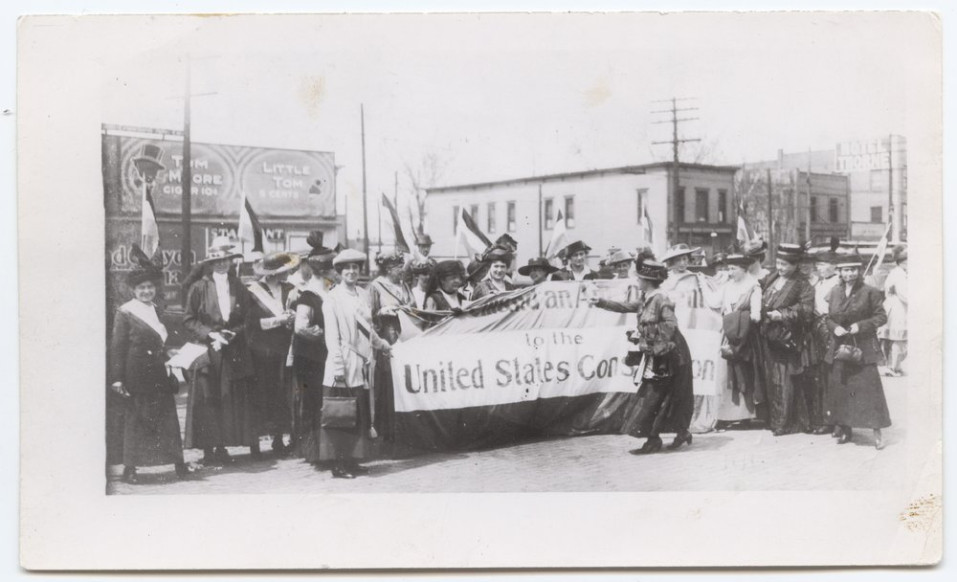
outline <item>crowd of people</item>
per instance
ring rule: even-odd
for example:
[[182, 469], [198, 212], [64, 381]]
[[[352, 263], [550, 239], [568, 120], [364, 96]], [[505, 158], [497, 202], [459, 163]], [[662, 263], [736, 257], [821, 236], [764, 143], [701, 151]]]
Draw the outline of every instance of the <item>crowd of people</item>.
[[[695, 257], [700, 250], [675, 244], [658, 260], [648, 248], [631, 253], [612, 248], [596, 270], [587, 265], [591, 247], [578, 240], [560, 252], [562, 267], [538, 256], [512, 272], [518, 244], [506, 234], [467, 264], [430, 258], [432, 240], [421, 234], [415, 252], [377, 254], [378, 276], [362, 285], [366, 254], [350, 248], [326, 248], [318, 231], [309, 236], [310, 251], [269, 253], [252, 265], [254, 277], [241, 279], [236, 268], [240, 256], [227, 238], [216, 239], [185, 284], [183, 325], [190, 341], [206, 348], [185, 372], [189, 392], [184, 442], [181, 438], [174, 397], [181, 385], [168, 364], [168, 330], [155, 299], [163, 281], [160, 269], [143, 259], [127, 276], [132, 299], [118, 308], [109, 345], [109, 387], [124, 403], [122, 446], [123, 480], [136, 484], [138, 466], [173, 465], [179, 478], [188, 478], [196, 468], [184, 462], [183, 447], [202, 450], [202, 466], [221, 466], [234, 462], [226, 447], [248, 447], [253, 458], [262, 455], [260, 439], [271, 439], [271, 455], [296, 455], [339, 478], [350, 479], [368, 472], [361, 462], [396, 445], [394, 398], [389, 357], [402, 332], [398, 311], [407, 307], [440, 319], [486, 297], [516, 289], [518, 276], [536, 286], [546, 281], [628, 280], [627, 300], [590, 299], [596, 308], [637, 315], [637, 325], [628, 334], [633, 347], [624, 360], [635, 369], [637, 400], [625, 421], [625, 432], [646, 440], [632, 454], [651, 454], [663, 449], [662, 433], [675, 433], [670, 449], [693, 445], [692, 420], [706, 405], [717, 429], [764, 428], [779, 436], [797, 432], [832, 435], [840, 445], [854, 439], [853, 429], [871, 429], [877, 450], [885, 446], [881, 431], [891, 423], [878, 366], [888, 375], [901, 375], [906, 354], [906, 247], [894, 249], [895, 266], [882, 291], [864, 282], [865, 266], [856, 253], [840, 252], [835, 242], [828, 252], [810, 254], [802, 245], [778, 244], [773, 272], [764, 268], [768, 246], [760, 241], [713, 257], [704, 273]], [[703, 400], [694, 395], [690, 349], [682, 333], [684, 314], [695, 309], [711, 310], [722, 317], [721, 357], [727, 361], [726, 385], [718, 399]]]

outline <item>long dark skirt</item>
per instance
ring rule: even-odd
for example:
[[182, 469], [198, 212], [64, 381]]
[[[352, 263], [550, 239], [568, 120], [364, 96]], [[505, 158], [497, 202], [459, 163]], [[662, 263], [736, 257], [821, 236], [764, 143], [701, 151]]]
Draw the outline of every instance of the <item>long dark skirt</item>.
[[291, 431], [291, 412], [292, 408], [291, 381], [291, 375], [286, 365], [286, 354], [275, 354], [259, 352], [252, 352], [252, 360], [256, 378], [256, 410], [258, 417], [257, 430], [260, 435], [280, 435]]
[[826, 419], [829, 424], [849, 426], [853, 428], [864, 428], [879, 429], [891, 426], [890, 416], [879, 373], [875, 364], [857, 365], [848, 362], [836, 361], [832, 366], [828, 385]]
[[669, 356], [673, 359], [672, 369], [675, 373], [667, 382], [642, 382], [637, 393], [637, 403], [629, 412], [623, 426], [623, 432], [636, 437], [656, 436], [662, 432], [678, 432], [688, 430], [694, 411], [693, 379], [690, 350], [682, 334], [677, 333], [675, 339], [678, 348]]
[[296, 402], [293, 432], [299, 437], [300, 453], [308, 463], [316, 463], [320, 461], [320, 426], [323, 388], [322, 381], [324, 370], [324, 362], [311, 359], [301, 356], [297, 356], [294, 362], [296, 378]]
[[768, 346], [766, 342], [762, 342], [763, 371], [769, 412], [769, 424], [771, 429], [789, 432], [797, 432], [809, 430], [810, 424], [807, 403], [804, 393], [804, 385], [795, 378], [804, 372], [801, 353], [784, 352], [774, 347]]
[[374, 425], [379, 436], [384, 442], [391, 443], [395, 441], [395, 408], [391, 364], [391, 359], [387, 355], [377, 354], [374, 377], [375, 401], [375, 420]]
[[369, 392], [361, 387], [333, 387], [323, 386], [323, 398], [334, 397], [358, 396], [358, 422], [356, 427], [352, 429], [328, 428], [319, 427], [319, 450], [318, 461], [353, 460], [360, 460], [369, 456], [372, 451], [372, 442], [368, 435], [371, 422]]
[[234, 378], [228, 364], [224, 363], [216, 369], [212, 364], [191, 371], [186, 424], [186, 448], [197, 448], [202, 449], [219, 446], [251, 446], [258, 443], [258, 435], [255, 429], [254, 418], [252, 386], [252, 378]]
[[157, 392], [134, 394], [126, 400], [123, 446], [123, 464], [127, 466], [149, 466], [179, 463], [183, 462], [183, 447], [174, 397], [171, 393]]
[[827, 387], [829, 380], [828, 376], [829, 370], [829, 365], [822, 361], [806, 369], [804, 373], [794, 379], [800, 384], [808, 413], [810, 427], [819, 428], [829, 424], [826, 418], [826, 400], [828, 391]]

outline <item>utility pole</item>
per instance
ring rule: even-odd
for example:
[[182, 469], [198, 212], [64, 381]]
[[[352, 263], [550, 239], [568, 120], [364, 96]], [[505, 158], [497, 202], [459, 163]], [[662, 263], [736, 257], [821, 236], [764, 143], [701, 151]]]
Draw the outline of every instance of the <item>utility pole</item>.
[[654, 111], [651, 113], [670, 113], [672, 119], [654, 122], [655, 124], [670, 123], [672, 127], [672, 139], [668, 141], [661, 141], [651, 142], [655, 145], [672, 144], [672, 162], [673, 170], [671, 174], [672, 185], [670, 206], [673, 217], [670, 245], [677, 244], [679, 235], [679, 223], [684, 222], [684, 216], [678, 216], [677, 209], [677, 199], [680, 194], [680, 171], [679, 148], [680, 144], [690, 142], [697, 142], [701, 139], [693, 138], [678, 139], [678, 124], [681, 122], [697, 120], [699, 118], [678, 118], [678, 112], [698, 110], [698, 107], [678, 108], [678, 102], [690, 100], [695, 98], [678, 98], [674, 97], [668, 100], [654, 101], [658, 103], [666, 102], [672, 104], [670, 109]]
[[773, 204], [772, 200], [773, 196], [773, 190], [771, 178], [771, 172], [770, 168], [766, 168], [766, 185], [768, 204], [768, 253], [772, 266], [775, 262], [776, 258], [776, 245], [774, 241], [774, 227]]
[[538, 255], [539, 257], [543, 256], [543, 209], [542, 186], [540, 183], [538, 189]]
[[181, 247], [181, 255], [180, 259], [182, 270], [182, 280], [186, 281], [191, 270], [191, 253], [192, 249], [191, 236], [191, 188], [192, 182], [191, 159], [191, 110], [191, 64], [188, 56], [186, 62], [184, 106], [183, 153], [183, 159], [181, 209], [182, 226]]
[[888, 221], [892, 223], [891, 232], [891, 241], [895, 242], [899, 242], [899, 232], [896, 224], [893, 200], [893, 166], [892, 149], [893, 135], [888, 135]]
[[805, 218], [806, 216], [804, 237], [806, 243], [811, 241], [811, 162], [811, 151], [809, 147], [808, 152], [808, 163], [806, 179], [806, 209]]
[[361, 146], [362, 164], [362, 179], [363, 213], [363, 251], [366, 256], [366, 273], [370, 273], [370, 265], [368, 256], [369, 252], [368, 219], [367, 189], [366, 174], [365, 138], [364, 123], [364, 105], [360, 103]]

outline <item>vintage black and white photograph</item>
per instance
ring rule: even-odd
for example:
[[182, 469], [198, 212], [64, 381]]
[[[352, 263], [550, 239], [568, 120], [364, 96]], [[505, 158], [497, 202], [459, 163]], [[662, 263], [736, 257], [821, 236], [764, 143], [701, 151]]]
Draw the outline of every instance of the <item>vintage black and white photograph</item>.
[[[20, 120], [21, 174], [21, 220], [44, 220], [41, 200], [71, 199], [56, 222], [71, 236], [40, 246], [70, 261], [52, 287], [37, 280], [25, 310], [47, 302], [71, 316], [80, 340], [49, 370], [36, 351], [55, 338], [31, 335], [52, 313], [22, 318], [24, 417], [66, 432], [76, 411], [36, 401], [27, 368], [68, 378], [84, 415], [72, 458], [92, 514], [127, 511], [119, 534], [135, 549], [157, 530], [191, 528], [163, 521], [190, 508], [223, 529], [267, 521], [318, 532], [326, 519], [357, 535], [394, 510], [421, 503], [471, 513], [480, 552], [431, 557], [426, 542], [472, 535], [421, 517], [405, 524], [426, 531], [389, 556], [367, 553], [343, 540], [288, 561], [269, 549], [289, 532], [235, 558], [197, 548], [166, 563], [141, 553], [97, 559], [112, 568], [830, 565], [925, 564], [940, 560], [941, 496], [941, 29], [931, 13], [435, 14], [30, 17], [20, 22]], [[578, 539], [589, 525], [616, 542], [563, 560], [561, 543], [524, 557], [480, 535], [515, 510], [517, 532], [569, 518]], [[49, 160], [46, 143], [64, 113], [75, 116], [56, 151], [83, 151], [67, 161], [80, 188], [31, 176], [22, 164]], [[24, 530], [25, 564], [90, 566], [57, 536], [35, 540]], [[749, 540], [777, 531], [773, 550], [721, 553], [743, 527]], [[70, 100], [70, 87], [43, 68], [48, 62], [68, 77], [83, 75], [82, 107], [41, 108]], [[43, 489], [44, 459], [24, 448], [25, 487]], [[682, 519], [696, 520], [698, 544], [681, 559]], [[660, 526], [661, 553], [649, 549], [650, 532], [633, 532], [643, 515]], [[575, 515], [576, 498], [608, 512]], [[50, 520], [52, 509], [27, 509], [24, 519]], [[21, 254], [37, 233], [20, 228]], [[350, 515], [378, 516], [352, 529]], [[517, 520], [527, 510], [549, 518]]]

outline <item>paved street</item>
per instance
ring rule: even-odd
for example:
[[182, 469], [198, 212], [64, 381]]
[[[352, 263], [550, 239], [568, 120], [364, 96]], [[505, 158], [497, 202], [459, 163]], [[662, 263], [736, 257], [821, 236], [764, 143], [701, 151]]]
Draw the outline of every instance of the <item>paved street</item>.
[[[762, 490], [865, 489], [894, 484], [906, 462], [904, 413], [907, 387], [905, 378], [883, 378], [894, 427], [884, 430], [886, 448], [880, 452], [874, 449], [870, 430], [856, 430], [854, 442], [839, 447], [831, 437], [800, 434], [775, 437], [767, 430], [733, 430], [695, 435], [693, 444], [678, 451], [639, 457], [627, 454], [643, 441], [623, 435], [605, 435], [543, 440], [483, 451], [423, 455], [403, 460], [382, 460], [369, 462], [370, 475], [351, 480], [333, 479], [328, 471], [319, 471], [297, 458], [274, 459], [264, 441], [264, 455], [253, 461], [244, 447], [230, 451], [238, 460], [228, 468], [201, 468], [190, 481], [176, 481], [171, 467], [141, 468], [142, 483], [136, 486], [114, 481], [109, 484], [110, 492], [118, 494], [242, 494], [255, 493], [294, 494], [328, 492], [352, 493], [445, 492], [528, 492]], [[187, 461], [197, 462], [202, 452], [187, 450]], [[672, 435], [663, 435], [667, 445]]]

